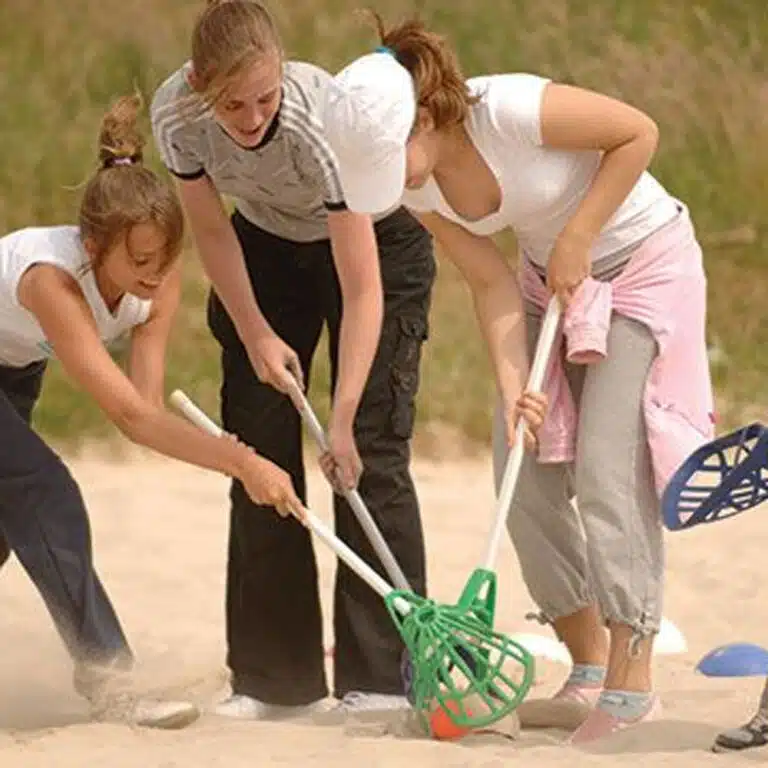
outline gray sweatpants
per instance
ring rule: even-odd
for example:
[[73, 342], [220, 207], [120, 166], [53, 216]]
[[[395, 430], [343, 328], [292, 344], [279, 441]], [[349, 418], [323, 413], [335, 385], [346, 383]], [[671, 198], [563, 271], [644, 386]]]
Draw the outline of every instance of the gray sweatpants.
[[[565, 364], [566, 372], [579, 414], [575, 462], [541, 465], [531, 453], [526, 453], [508, 518], [509, 530], [527, 588], [540, 611], [542, 620], [550, 621], [567, 616], [596, 601], [605, 621], [631, 625], [639, 636], [657, 632], [661, 621], [664, 561], [661, 514], [654, 484], [641, 402], [649, 369], [657, 353], [655, 341], [646, 326], [614, 313], [609, 333], [607, 358], [591, 366]], [[494, 420], [494, 472], [498, 492], [507, 452], [503, 414], [497, 404]], [[526, 307], [529, 349], [534, 351], [542, 317], [537, 307]]]

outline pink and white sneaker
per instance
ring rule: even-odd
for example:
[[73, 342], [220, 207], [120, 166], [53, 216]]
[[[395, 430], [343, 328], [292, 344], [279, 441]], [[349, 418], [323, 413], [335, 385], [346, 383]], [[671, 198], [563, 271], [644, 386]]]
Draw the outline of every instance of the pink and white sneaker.
[[620, 731], [624, 730], [642, 722], [649, 722], [659, 719], [662, 713], [661, 701], [657, 696], [653, 696], [651, 703], [647, 711], [639, 717], [631, 719], [625, 719], [614, 716], [599, 706], [595, 706], [587, 718], [573, 733], [566, 743], [575, 746], [584, 745]]
[[591, 709], [595, 707], [602, 691], [602, 686], [593, 686], [566, 682], [552, 697], [552, 701], [561, 701], [570, 702]]

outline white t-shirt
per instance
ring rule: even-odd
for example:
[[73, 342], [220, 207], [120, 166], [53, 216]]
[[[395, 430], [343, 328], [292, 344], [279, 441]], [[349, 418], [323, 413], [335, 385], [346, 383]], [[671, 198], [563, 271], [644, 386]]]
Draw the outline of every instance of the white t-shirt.
[[131, 294], [125, 294], [114, 312], [110, 312], [99, 291], [92, 270], [83, 270], [90, 262], [81, 241], [78, 227], [72, 226], [24, 228], [0, 239], [0, 364], [18, 368], [54, 355], [35, 316], [23, 307], [18, 300], [18, 285], [22, 276], [32, 265], [42, 263], [53, 264], [70, 274], [78, 283], [94, 316], [100, 336], [107, 347], [135, 327], [147, 321], [151, 307], [151, 301], [141, 299]]
[[[471, 94], [479, 96], [466, 123], [467, 132], [499, 182], [502, 199], [499, 211], [478, 221], [466, 221], [450, 209], [432, 176], [421, 190], [406, 190], [402, 203], [417, 212], [436, 212], [478, 235], [491, 235], [511, 227], [524, 254], [539, 266], [545, 266], [555, 240], [587, 192], [601, 160], [602, 152], [559, 150], [543, 146], [540, 125], [540, 109], [544, 89], [550, 80], [534, 75], [521, 73], [483, 76], [467, 80]], [[645, 171], [632, 191], [604, 227], [592, 250], [593, 262], [631, 247], [668, 222], [677, 214], [677, 202], [652, 175]]]

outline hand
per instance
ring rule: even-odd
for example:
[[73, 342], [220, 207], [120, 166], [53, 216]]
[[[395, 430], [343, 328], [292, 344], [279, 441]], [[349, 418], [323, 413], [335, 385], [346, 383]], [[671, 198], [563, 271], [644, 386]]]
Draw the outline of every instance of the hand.
[[261, 505], [272, 506], [282, 518], [292, 515], [305, 524], [306, 509], [296, 494], [290, 475], [275, 464], [250, 450], [250, 455], [245, 458], [239, 478], [249, 496], [255, 504]]
[[291, 388], [297, 383], [303, 391], [304, 386], [301, 365], [297, 354], [275, 334], [263, 335], [246, 345], [250, 361], [260, 381], [273, 387], [284, 394], [288, 394]]
[[549, 257], [547, 268], [547, 286], [552, 294], [558, 295], [563, 310], [567, 307], [573, 295], [581, 284], [591, 273], [591, 258], [590, 253], [591, 241], [587, 238], [578, 237], [563, 231], [557, 239]]
[[524, 443], [529, 450], [535, 450], [537, 443], [537, 433], [544, 421], [548, 405], [548, 400], [545, 394], [534, 392], [524, 392], [518, 400], [507, 416], [507, 434], [508, 444], [510, 448], [515, 444], [517, 426], [521, 417], [525, 422]]
[[357, 487], [363, 470], [363, 466], [355, 442], [352, 426], [335, 422], [332, 417], [328, 433], [328, 444], [329, 450], [320, 457], [320, 466], [336, 493], [342, 494], [347, 490], [351, 490]]

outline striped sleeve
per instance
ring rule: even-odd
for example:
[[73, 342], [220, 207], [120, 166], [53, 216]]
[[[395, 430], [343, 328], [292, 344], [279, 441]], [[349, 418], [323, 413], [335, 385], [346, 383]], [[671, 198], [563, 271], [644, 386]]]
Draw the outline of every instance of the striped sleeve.
[[182, 179], [194, 179], [205, 175], [205, 169], [203, 164], [191, 147], [185, 145], [184, 136], [184, 128], [186, 124], [186, 120], [181, 114], [175, 99], [164, 93], [167, 83], [158, 89], [153, 100], [150, 111], [153, 137], [162, 162], [172, 174]]
[[289, 130], [296, 139], [304, 172], [318, 187], [322, 195], [325, 207], [330, 211], [347, 210], [340, 178], [337, 160], [325, 137], [322, 125], [318, 117], [306, 105], [299, 102], [284, 100], [280, 112], [280, 120], [283, 127]]

